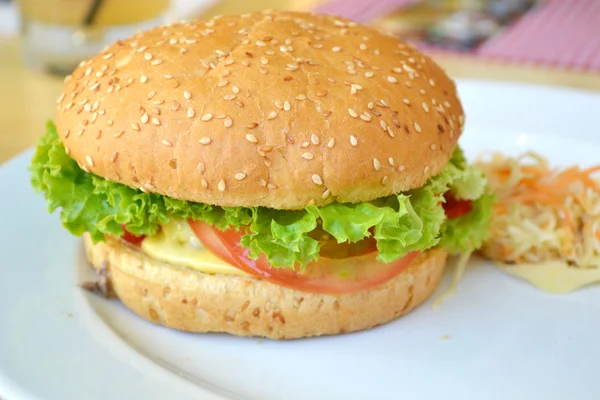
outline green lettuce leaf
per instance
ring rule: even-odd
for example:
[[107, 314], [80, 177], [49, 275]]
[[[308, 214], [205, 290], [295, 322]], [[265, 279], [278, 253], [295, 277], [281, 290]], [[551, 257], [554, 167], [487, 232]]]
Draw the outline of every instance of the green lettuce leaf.
[[447, 249], [451, 253], [466, 253], [479, 248], [488, 237], [490, 224], [495, 196], [486, 190], [478, 199], [474, 200], [471, 212], [459, 218], [451, 219], [446, 220], [441, 230], [441, 238], [440, 245]]
[[[340, 242], [355, 242], [371, 236], [377, 241], [378, 259], [383, 262], [391, 262], [412, 251], [424, 250], [440, 244], [453, 251], [466, 251], [480, 244], [491, 213], [491, 199], [485, 193], [486, 184], [481, 173], [467, 164], [461, 150], [457, 147], [450, 161], [440, 174], [432, 178], [421, 188], [369, 202], [355, 204], [333, 203], [323, 207], [308, 206], [305, 210], [277, 210], [265, 208], [221, 207], [185, 201], [145, 192], [85, 172], [66, 153], [53, 124], [48, 122], [46, 136], [41, 138], [31, 162], [32, 186], [44, 194], [50, 213], [60, 208], [60, 217], [64, 226], [76, 236], [89, 231], [94, 241], [103, 241], [106, 235], [121, 236], [124, 227], [135, 235], [155, 235], [161, 225], [172, 219], [191, 219], [204, 221], [221, 230], [248, 227], [242, 237], [242, 245], [250, 250], [250, 257], [256, 258], [263, 253], [274, 267], [290, 267], [303, 266], [319, 257], [320, 243], [309, 234], [319, 227]], [[476, 199], [473, 212], [459, 219], [447, 221], [442, 205], [444, 193], [451, 189], [457, 198]]]

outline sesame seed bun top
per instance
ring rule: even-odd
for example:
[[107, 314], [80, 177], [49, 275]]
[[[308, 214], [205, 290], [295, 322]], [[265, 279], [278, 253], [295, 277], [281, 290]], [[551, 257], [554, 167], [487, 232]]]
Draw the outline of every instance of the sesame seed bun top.
[[56, 125], [69, 155], [88, 171], [123, 184], [180, 199], [224, 206], [263, 206], [289, 210], [334, 202], [363, 202], [424, 185], [426, 179], [440, 172], [449, 160], [461, 133], [465, 117], [452, 80], [429, 58], [395, 37], [334, 17], [292, 12], [275, 11], [239, 16], [230, 16], [161, 26], [116, 43], [81, 64], [66, 81], [57, 106]]

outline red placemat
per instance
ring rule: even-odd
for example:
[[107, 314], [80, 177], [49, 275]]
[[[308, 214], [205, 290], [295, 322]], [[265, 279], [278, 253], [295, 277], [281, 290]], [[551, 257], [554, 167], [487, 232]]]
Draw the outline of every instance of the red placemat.
[[495, 37], [484, 43], [476, 50], [476, 54], [487, 57], [553, 66], [600, 70], [600, 0], [549, 0], [546, 4], [527, 13], [514, 24]]
[[[398, 34], [423, 50], [463, 53], [478, 57], [515, 63], [533, 64], [554, 68], [570, 68], [600, 72], [600, 0], [537, 0], [520, 10], [500, 16], [502, 8], [506, 9], [517, 2], [496, 0], [485, 2], [476, 10], [460, 10], [446, 15], [442, 13], [441, 21], [430, 17], [429, 26], [415, 28], [411, 21], [411, 11], [428, 3], [417, 0], [331, 0], [316, 6], [316, 11], [340, 16], [364, 23], [373, 24], [388, 30], [395, 31], [394, 19], [400, 27]], [[423, 22], [423, 13], [419, 12], [417, 17]]]

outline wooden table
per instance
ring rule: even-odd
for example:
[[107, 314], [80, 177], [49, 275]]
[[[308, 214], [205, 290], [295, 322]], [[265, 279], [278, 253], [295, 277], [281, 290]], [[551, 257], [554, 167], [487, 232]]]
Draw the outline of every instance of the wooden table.
[[[55, 100], [61, 92], [62, 79], [30, 72], [22, 67], [19, 49], [19, 40], [15, 38], [0, 38], [0, 163], [3, 162], [35, 144], [36, 139], [44, 133], [45, 122], [54, 116]], [[563, 86], [600, 91], [600, 74], [580, 73], [569, 71], [559, 71], [528, 66], [509, 65], [455, 56], [440, 55], [435, 57], [451, 76], [458, 78], [474, 78], [526, 82], [540, 84]], [[269, 7], [275, 0], [262, 0], [258, 2], [242, 2], [234, 1], [224, 2], [208, 12], [207, 15], [225, 13], [242, 12]], [[239, 10], [240, 3], [246, 3], [243, 10]]]

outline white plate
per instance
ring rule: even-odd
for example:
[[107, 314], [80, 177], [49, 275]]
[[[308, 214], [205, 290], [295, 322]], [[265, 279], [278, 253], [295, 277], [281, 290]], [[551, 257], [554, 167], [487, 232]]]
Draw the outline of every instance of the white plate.
[[[376, 399], [599, 399], [598, 372], [600, 365], [600, 287], [590, 287], [569, 295], [554, 296], [545, 294], [481, 261], [473, 261], [456, 294], [439, 309], [432, 308], [431, 301], [400, 320], [366, 332], [305, 340], [278, 342], [211, 334], [201, 335], [186, 334], [151, 325], [134, 316], [117, 301], [107, 301], [81, 291], [75, 284], [92, 275], [81, 251], [80, 242], [62, 229], [56, 215], [47, 216], [43, 199], [30, 190], [27, 167], [31, 153], [26, 153], [0, 168], [0, 184], [4, 191], [0, 199], [0, 253], [3, 259], [0, 280], [0, 395], [10, 400], [201, 399], [287, 399], [291, 400]], [[460, 92], [468, 113], [467, 131], [460, 142], [470, 155], [492, 149], [514, 154], [533, 147], [558, 163], [594, 164], [600, 153], [600, 95], [538, 87], [461, 80]], [[447, 278], [436, 294], [447, 286]]]

